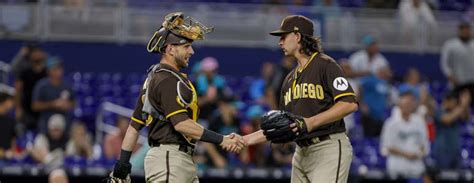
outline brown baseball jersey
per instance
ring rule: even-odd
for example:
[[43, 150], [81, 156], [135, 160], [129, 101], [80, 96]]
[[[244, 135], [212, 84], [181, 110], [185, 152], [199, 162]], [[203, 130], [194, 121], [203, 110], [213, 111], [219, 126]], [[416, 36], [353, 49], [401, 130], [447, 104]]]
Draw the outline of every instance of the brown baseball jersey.
[[[321, 53], [314, 53], [304, 67], [300, 70], [297, 68], [293, 69], [286, 77], [281, 89], [280, 109], [302, 116], [306, 118], [311, 117], [327, 110], [333, 106], [337, 101], [356, 102], [355, 95], [353, 90], [346, 79], [340, 66], [330, 57]], [[321, 126], [311, 132], [306, 138], [310, 138], [341, 132], [345, 132], [345, 125], [343, 119], [341, 119], [332, 123]]]
[[[190, 81], [182, 74], [177, 70], [166, 64], [160, 64], [153, 67], [144, 83], [132, 117], [132, 127], [139, 130], [146, 126], [150, 127], [148, 137], [149, 144], [185, 144], [194, 145], [195, 141], [191, 138], [185, 136], [174, 129], [174, 125], [185, 120], [190, 119], [196, 122], [198, 114], [197, 95], [194, 87]], [[160, 114], [158, 115], [154, 114], [146, 109], [147, 99], [151, 106], [152, 110]]]

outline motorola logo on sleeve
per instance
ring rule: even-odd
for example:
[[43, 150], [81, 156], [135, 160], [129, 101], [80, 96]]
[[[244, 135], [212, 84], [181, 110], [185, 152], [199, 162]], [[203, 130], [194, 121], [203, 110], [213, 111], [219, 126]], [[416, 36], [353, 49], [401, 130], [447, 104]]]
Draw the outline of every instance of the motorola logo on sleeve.
[[333, 87], [338, 90], [340, 91], [344, 91], [348, 89], [349, 85], [347, 80], [343, 77], [338, 77], [334, 79], [333, 83]]

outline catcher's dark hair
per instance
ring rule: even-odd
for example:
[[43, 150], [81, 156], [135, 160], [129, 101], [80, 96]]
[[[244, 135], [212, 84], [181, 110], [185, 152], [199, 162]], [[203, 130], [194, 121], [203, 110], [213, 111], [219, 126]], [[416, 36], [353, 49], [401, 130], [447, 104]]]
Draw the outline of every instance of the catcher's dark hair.
[[311, 55], [316, 52], [322, 53], [323, 52], [321, 44], [321, 39], [318, 37], [314, 37], [302, 34], [301, 33], [301, 38], [299, 43], [301, 44], [300, 53], [306, 54], [307, 55]]

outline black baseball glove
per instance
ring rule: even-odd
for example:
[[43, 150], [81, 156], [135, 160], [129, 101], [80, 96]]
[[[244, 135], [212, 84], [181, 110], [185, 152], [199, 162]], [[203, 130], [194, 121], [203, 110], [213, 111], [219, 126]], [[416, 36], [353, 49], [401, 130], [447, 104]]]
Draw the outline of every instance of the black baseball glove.
[[278, 110], [273, 110], [268, 112], [262, 116], [262, 121], [261, 128], [263, 132], [267, 139], [273, 143], [285, 143], [290, 142], [294, 140], [299, 136], [307, 134], [307, 128], [305, 123], [303, 117], [296, 115], [286, 111]]
[[114, 171], [102, 182], [109, 183], [131, 183], [130, 175], [131, 171], [131, 165], [129, 162], [125, 162], [117, 161], [114, 167]]

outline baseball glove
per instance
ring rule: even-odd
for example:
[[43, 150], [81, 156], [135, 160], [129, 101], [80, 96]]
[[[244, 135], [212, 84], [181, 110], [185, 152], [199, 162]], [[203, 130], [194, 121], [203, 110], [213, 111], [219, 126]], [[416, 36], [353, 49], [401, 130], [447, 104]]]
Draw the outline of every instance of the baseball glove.
[[273, 143], [285, 143], [290, 142], [294, 140], [299, 136], [307, 134], [307, 128], [305, 123], [303, 117], [296, 115], [286, 111], [278, 110], [273, 110], [268, 112], [262, 116], [262, 121], [261, 128], [263, 132], [267, 139]]
[[102, 182], [107, 183], [131, 183], [130, 172], [131, 174], [131, 164], [127, 162], [126, 163], [118, 161], [117, 161], [114, 167], [114, 171], [110, 173], [109, 177], [108, 177]]

